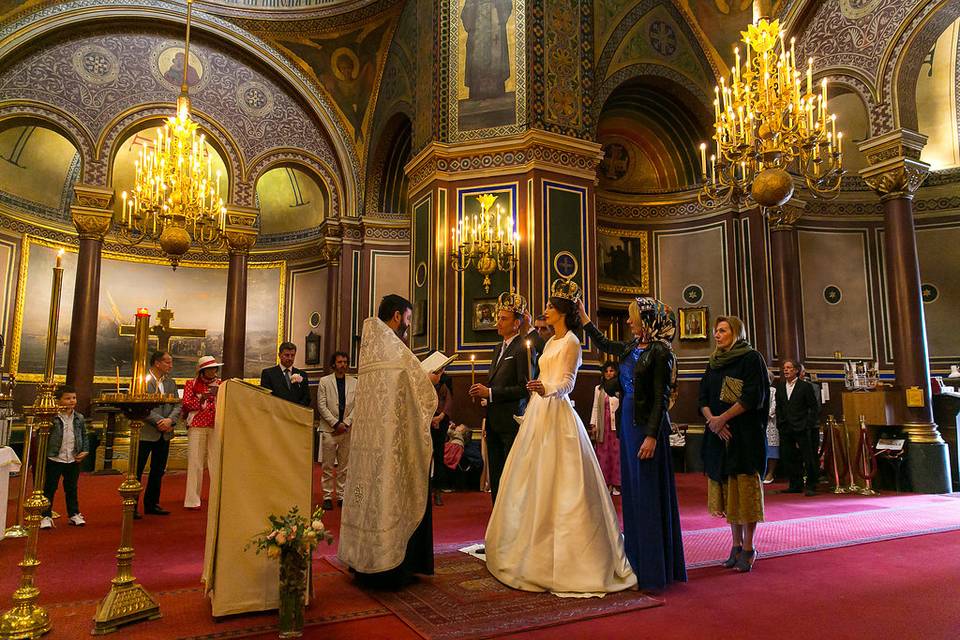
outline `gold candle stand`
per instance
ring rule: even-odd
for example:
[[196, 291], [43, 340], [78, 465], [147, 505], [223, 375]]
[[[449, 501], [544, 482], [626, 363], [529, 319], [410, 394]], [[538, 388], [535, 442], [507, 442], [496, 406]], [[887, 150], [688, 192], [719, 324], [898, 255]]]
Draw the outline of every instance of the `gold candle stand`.
[[19, 538], [28, 536], [28, 532], [24, 524], [24, 506], [26, 499], [27, 481], [29, 472], [32, 441], [34, 416], [27, 416], [24, 435], [23, 456], [19, 478], [19, 482], [15, 520], [14, 524], [7, 528], [4, 532], [4, 538]]
[[52, 629], [48, 612], [37, 603], [40, 591], [36, 584], [35, 574], [40, 563], [37, 552], [39, 527], [43, 512], [51, 506], [43, 492], [49, 434], [53, 419], [58, 413], [55, 391], [54, 372], [63, 271], [61, 264], [63, 249], [57, 255], [53, 273], [45, 359], [44, 381], [38, 385], [38, 394], [33, 405], [23, 411], [35, 419], [37, 434], [37, 449], [32, 492], [23, 505], [26, 527], [26, 542], [23, 560], [19, 564], [21, 571], [20, 583], [12, 597], [14, 606], [0, 617], [0, 639], [7, 640], [33, 638], [38, 638]]
[[111, 583], [110, 590], [97, 607], [92, 634], [99, 635], [113, 632], [125, 625], [161, 617], [159, 605], [150, 593], [137, 582], [132, 572], [133, 559], [135, 555], [133, 543], [133, 516], [142, 486], [136, 471], [141, 429], [146, 418], [154, 407], [161, 404], [180, 402], [177, 396], [146, 392], [147, 354], [150, 315], [145, 308], [137, 309], [134, 336], [133, 376], [129, 393], [103, 393], [100, 399], [120, 408], [130, 421], [130, 431], [127, 473], [119, 488], [122, 501], [122, 520], [120, 545], [117, 551], [117, 572]]

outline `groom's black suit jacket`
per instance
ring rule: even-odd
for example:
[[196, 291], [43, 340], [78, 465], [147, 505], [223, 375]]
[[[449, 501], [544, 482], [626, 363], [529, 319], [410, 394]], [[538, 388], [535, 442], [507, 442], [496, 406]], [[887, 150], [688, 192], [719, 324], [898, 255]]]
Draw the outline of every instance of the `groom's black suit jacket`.
[[302, 376], [302, 381], [298, 383], [292, 383], [288, 386], [282, 369], [279, 365], [262, 370], [260, 386], [267, 389], [271, 390], [274, 395], [288, 401], [307, 407], [311, 407], [311, 398], [307, 373], [294, 367], [291, 368], [291, 375], [298, 374]]
[[494, 350], [489, 372], [487, 385], [491, 390], [491, 400], [487, 407], [487, 429], [498, 432], [517, 432], [519, 426], [513, 416], [523, 414], [529, 394], [525, 386], [529, 378], [526, 351], [523, 337], [518, 335], [514, 338], [501, 359], [500, 352], [504, 343], [499, 344]]

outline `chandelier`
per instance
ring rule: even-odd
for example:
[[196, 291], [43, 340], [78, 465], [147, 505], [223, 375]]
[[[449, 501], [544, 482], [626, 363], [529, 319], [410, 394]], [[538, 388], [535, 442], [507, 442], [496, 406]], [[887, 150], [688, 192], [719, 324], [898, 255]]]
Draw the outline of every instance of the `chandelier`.
[[838, 194], [842, 176], [842, 132], [836, 131], [836, 116], [827, 110], [827, 79], [823, 79], [817, 88], [812, 81], [813, 59], [808, 59], [804, 83], [795, 59], [795, 38], [790, 39], [788, 48], [777, 20], [761, 19], [740, 34], [746, 47], [742, 66], [739, 46], [734, 48], [735, 60], [728, 87], [722, 77], [714, 91], [715, 130], [708, 167], [707, 144], [700, 144], [701, 173], [703, 185], [697, 197], [702, 206], [714, 207], [726, 202], [738, 205], [754, 202], [778, 224], [788, 221], [780, 209], [794, 193], [793, 174], [801, 177], [816, 197], [831, 198]]
[[485, 293], [489, 293], [491, 284], [490, 275], [498, 270], [508, 272], [514, 269], [518, 261], [520, 236], [516, 232], [512, 217], [508, 212], [505, 216], [500, 204], [494, 205], [497, 199], [496, 194], [483, 194], [476, 197], [480, 204], [480, 214], [463, 217], [451, 232], [452, 245], [456, 248], [451, 258], [451, 265], [457, 272], [462, 272], [473, 266], [484, 276], [483, 285]]
[[148, 239], [157, 243], [167, 256], [174, 270], [182, 257], [195, 244], [205, 251], [215, 251], [223, 248], [226, 223], [226, 211], [220, 192], [221, 171], [213, 169], [213, 159], [207, 148], [205, 134], [198, 132], [198, 124], [191, 119], [187, 80], [189, 68], [189, 46], [192, 0], [188, 0], [183, 76], [180, 93], [176, 105], [176, 115], [169, 117], [163, 126], [157, 128], [152, 143], [143, 146], [134, 162], [134, 185], [131, 193], [122, 192], [122, 211], [117, 235], [124, 241], [134, 246]]

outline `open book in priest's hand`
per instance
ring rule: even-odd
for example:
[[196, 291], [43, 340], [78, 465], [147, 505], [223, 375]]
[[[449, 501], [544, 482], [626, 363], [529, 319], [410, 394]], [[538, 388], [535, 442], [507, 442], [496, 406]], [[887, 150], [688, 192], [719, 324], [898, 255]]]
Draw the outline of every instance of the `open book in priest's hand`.
[[447, 356], [440, 351], [436, 351], [420, 363], [424, 371], [428, 373], [436, 373], [443, 369], [451, 362], [457, 358], [457, 353], [451, 356]]

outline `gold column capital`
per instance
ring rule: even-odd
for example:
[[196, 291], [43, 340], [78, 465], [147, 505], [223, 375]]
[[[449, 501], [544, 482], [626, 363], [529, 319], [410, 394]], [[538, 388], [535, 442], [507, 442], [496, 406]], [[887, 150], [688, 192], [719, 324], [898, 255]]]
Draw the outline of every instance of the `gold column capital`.
[[230, 253], [239, 253], [246, 254], [256, 243], [259, 233], [257, 226], [257, 220], [259, 213], [257, 208], [236, 206], [227, 206], [226, 218], [227, 222], [224, 236]]
[[771, 231], [784, 231], [793, 230], [795, 224], [802, 216], [807, 205], [806, 201], [793, 197], [786, 203], [779, 207], [767, 210], [767, 215], [769, 219]]
[[924, 181], [929, 173], [929, 164], [922, 162], [920, 156], [928, 136], [906, 129], [899, 129], [858, 143], [858, 147], [870, 165], [860, 171], [861, 177], [884, 201], [893, 198], [911, 198]]
[[71, 217], [81, 239], [91, 239], [102, 241], [109, 230], [113, 219], [112, 203], [114, 198], [113, 190], [90, 185], [76, 184], [74, 188], [75, 199], [71, 206]]

